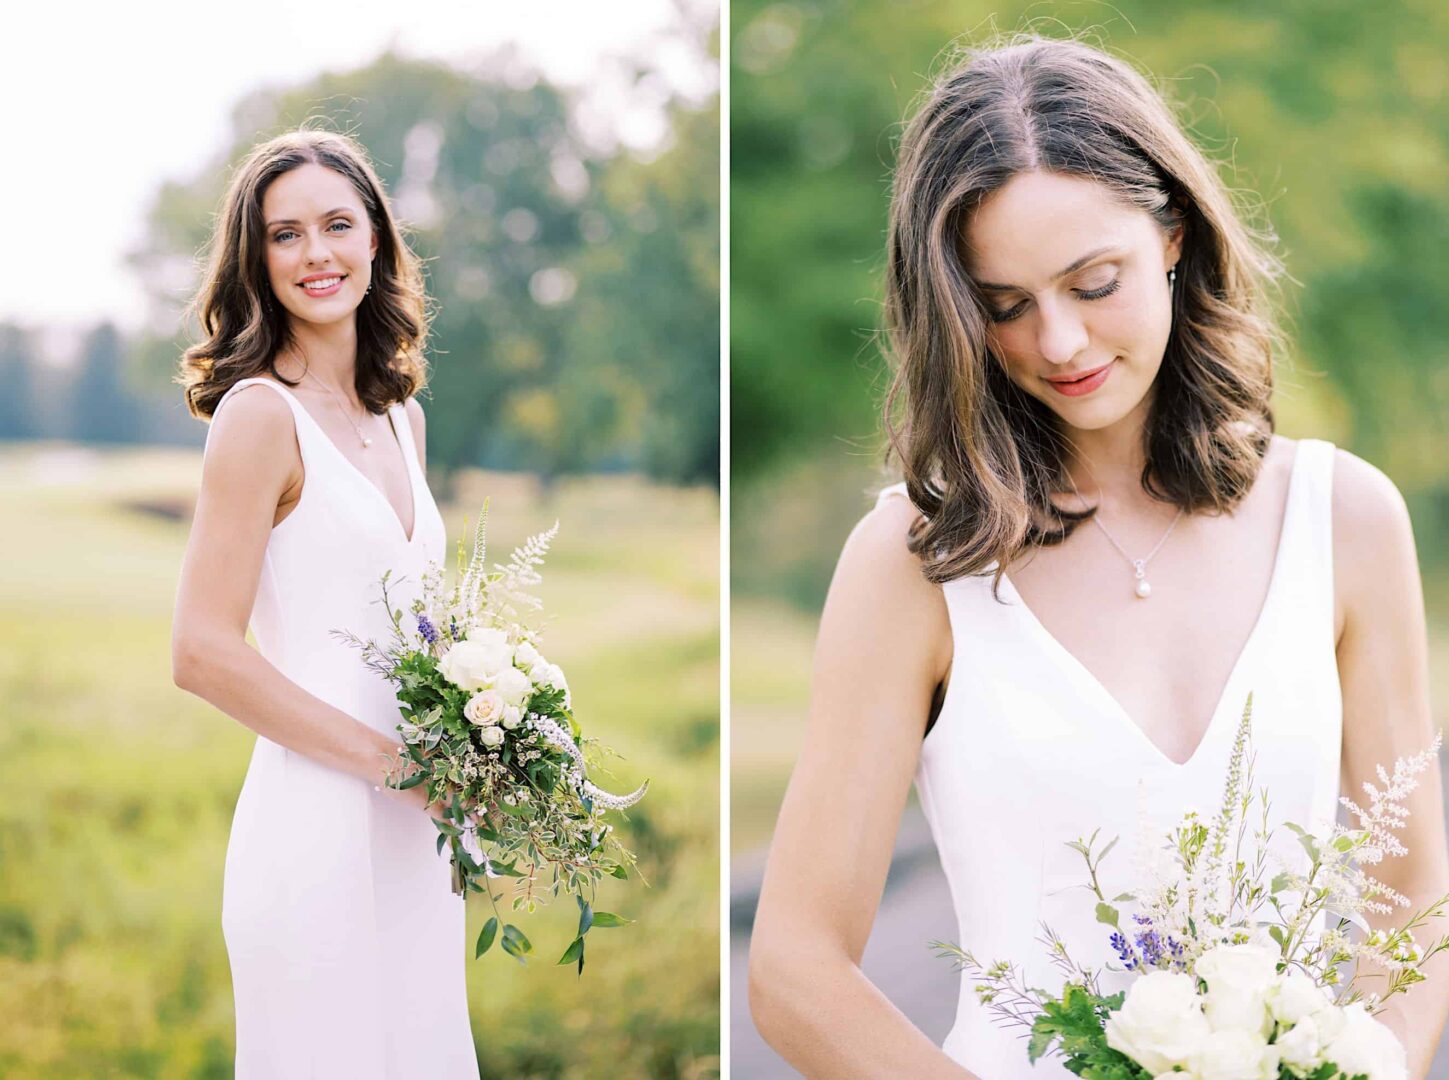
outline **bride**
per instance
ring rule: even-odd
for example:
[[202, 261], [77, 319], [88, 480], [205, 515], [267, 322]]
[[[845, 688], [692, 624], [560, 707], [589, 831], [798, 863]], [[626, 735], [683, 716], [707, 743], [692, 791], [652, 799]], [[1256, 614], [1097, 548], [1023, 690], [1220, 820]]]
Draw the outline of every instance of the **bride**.
[[181, 377], [192, 414], [210, 420], [200, 490], [177, 595], [173, 640], [174, 680], [258, 734], [226, 850], [222, 918], [236, 1002], [236, 1077], [277, 1080], [346, 1076], [355, 1080], [478, 1080], [466, 999], [464, 902], [452, 894], [448, 859], [438, 857], [424, 787], [396, 790], [383, 782], [397, 755], [399, 708], [392, 687], [332, 630], [385, 641], [392, 628], [379, 600], [379, 580], [390, 570], [392, 604], [409, 609], [427, 564], [444, 562], [445, 527], [425, 481], [423, 412], [413, 396], [425, 385], [426, 301], [419, 261], [407, 247], [363, 148], [349, 137], [305, 129], [263, 143], [236, 169], [222, 207], [197, 308], [206, 338], [185, 353]]
[[[1378, 469], [1323, 441], [1277, 437], [1269, 405], [1276, 334], [1266, 295], [1277, 268], [1264, 240], [1240, 219], [1221, 182], [1147, 81], [1124, 63], [1079, 43], [1030, 38], [976, 53], [938, 80], [905, 131], [892, 189], [886, 317], [896, 371], [885, 418], [905, 482], [886, 489], [845, 543], [820, 622], [806, 739], [779, 816], [751, 938], [751, 1010], [762, 1035], [805, 1075], [837, 1077], [1067, 1077], [1054, 1060], [1029, 1066], [1020, 1030], [994, 1026], [964, 979], [954, 1028], [938, 1049], [863, 976], [859, 963], [877, 911], [902, 810], [913, 779], [949, 881], [962, 944], [983, 959], [1022, 962], [1032, 986], [1051, 979], [1035, 936], [1042, 921], [1059, 931], [1075, 961], [1094, 967], [1110, 959], [1106, 932], [1076, 890], [1083, 863], [1065, 844], [1098, 828], [1130, 848], [1142, 816], [1162, 828], [1219, 797], [1237, 721], [1252, 692], [1257, 781], [1269, 790], [1275, 819], [1317, 824], [1332, 820], [1341, 784], [1355, 794], [1376, 768], [1431, 744], [1426, 631], [1414, 542], [1403, 498]], [[1419, 906], [1449, 890], [1438, 766], [1412, 797], [1406, 858], [1385, 860], [1380, 877]], [[1449, 1007], [1449, 984], [1436, 957], [1429, 981], [1381, 1015], [1407, 1047], [1412, 1076], [1425, 1076]], [[1111, 892], [1129, 886], [1132, 859], [1121, 850], [1104, 867]]]

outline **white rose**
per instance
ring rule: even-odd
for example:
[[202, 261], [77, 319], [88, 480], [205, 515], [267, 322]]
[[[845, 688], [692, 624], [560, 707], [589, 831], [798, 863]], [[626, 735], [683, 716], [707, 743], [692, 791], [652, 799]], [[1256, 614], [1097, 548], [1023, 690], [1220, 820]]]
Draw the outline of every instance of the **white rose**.
[[[463, 689], [473, 691], [484, 689], [503, 667], [511, 667], [511, 649], [500, 631], [475, 631], [467, 640], [453, 644], [439, 661], [439, 670], [445, 679]], [[497, 634], [502, 640], [502, 644], [490, 637], [474, 640], [480, 634]]]
[[534, 676], [540, 686], [548, 686], [564, 691], [564, 705], [568, 708], [570, 701], [570, 692], [563, 671], [557, 664], [549, 664], [544, 671], [535, 671]]
[[511, 666], [499, 673], [494, 681], [493, 686], [508, 705], [521, 706], [531, 694], [533, 685], [528, 676], [516, 668]]
[[519, 643], [514, 652], [514, 661], [522, 670], [529, 671], [542, 659], [541, 655], [532, 643], [525, 641]]
[[1210, 1032], [1209, 1025], [1199, 1006], [1195, 979], [1185, 974], [1158, 971], [1136, 979], [1129, 989], [1122, 1008], [1108, 1018], [1105, 1029], [1108, 1045], [1130, 1057], [1155, 1075], [1185, 1064]]
[[505, 731], [499, 726], [490, 726], [483, 729], [480, 733], [480, 739], [484, 746], [491, 749], [495, 749], [503, 744], [505, 737]]
[[495, 690], [490, 689], [477, 694], [470, 698], [464, 708], [464, 716], [476, 726], [485, 727], [497, 724], [504, 716], [505, 702], [502, 696]]
[[1346, 1076], [1366, 1075], [1372, 1080], [1406, 1080], [1408, 1073], [1406, 1052], [1392, 1031], [1369, 1014], [1361, 1002], [1341, 1009], [1344, 1021], [1343, 1027], [1324, 1048], [1323, 1059], [1335, 1063]]
[[1272, 1029], [1272, 1019], [1268, 1012], [1267, 997], [1278, 981], [1276, 969], [1279, 953], [1271, 948], [1256, 944], [1218, 945], [1199, 958], [1194, 967], [1196, 975], [1207, 983], [1208, 991], [1203, 1009], [1214, 1031], [1234, 1030], [1252, 1033], [1266, 1038]]
[[514, 648], [509, 642], [507, 633], [500, 629], [489, 627], [475, 627], [468, 632], [466, 641], [480, 646], [488, 651], [489, 664], [495, 672], [511, 665], [513, 660]]
[[1189, 1068], [1196, 1080], [1275, 1080], [1279, 1073], [1278, 1048], [1269, 1045], [1264, 1037], [1241, 1030], [1224, 1030], [1211, 1033], [1190, 1058]]
[[1279, 1035], [1275, 1044], [1278, 1048], [1285, 1064], [1300, 1071], [1307, 1072], [1317, 1068], [1322, 1062], [1323, 1039], [1317, 1020], [1311, 1015], [1297, 1020], [1290, 1031]]
[[1325, 991], [1318, 987], [1314, 980], [1301, 971], [1294, 969], [1285, 974], [1267, 996], [1268, 1006], [1275, 1020], [1281, 1023], [1293, 1024], [1322, 1010], [1332, 1003]]
[[503, 727], [509, 730], [513, 730], [517, 728], [521, 722], [523, 715], [523, 710], [521, 706], [509, 705], [504, 707], [503, 714], [501, 722]]

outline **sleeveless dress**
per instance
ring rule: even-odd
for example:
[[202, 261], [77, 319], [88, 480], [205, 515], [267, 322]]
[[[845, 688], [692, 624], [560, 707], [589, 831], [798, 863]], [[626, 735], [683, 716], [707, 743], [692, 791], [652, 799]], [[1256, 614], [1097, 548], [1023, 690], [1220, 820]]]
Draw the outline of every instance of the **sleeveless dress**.
[[[984, 963], [1004, 959], [1022, 966], [1028, 985], [1058, 991], [1063, 982], [1037, 938], [1044, 922], [1060, 936], [1078, 966], [1120, 965], [1107, 940], [1112, 930], [1096, 921], [1082, 858], [1065, 845], [1100, 829], [1099, 846], [1117, 835], [1121, 840], [1102, 865], [1101, 884], [1108, 897], [1130, 890], [1144, 835], [1155, 845], [1190, 807], [1210, 816], [1219, 805], [1236, 731], [1250, 690], [1253, 696], [1255, 787], [1269, 790], [1272, 824], [1291, 821], [1309, 828], [1333, 822], [1339, 793], [1342, 703], [1335, 653], [1331, 519], [1333, 444], [1301, 439], [1296, 448], [1283, 523], [1266, 600], [1223, 690], [1201, 744], [1185, 764], [1176, 764], [1156, 747], [1097, 679], [1037, 621], [1007, 576], [995, 601], [989, 576], [957, 579], [943, 586], [953, 638], [954, 663], [943, 705], [923, 744], [914, 783], [949, 885], [961, 944]], [[947, 1055], [985, 1080], [1062, 1080], [1071, 1076], [1055, 1056], [1029, 1066], [1023, 1027], [1001, 1027], [976, 1000], [973, 982], [963, 973], [956, 1020], [942, 1047]], [[1107, 994], [1128, 986], [1131, 976], [1110, 973], [1101, 981]], [[1282, 829], [1273, 844], [1292, 857], [1297, 839]], [[883, 489], [877, 501], [906, 491], [902, 483]]]
[[[259, 736], [237, 803], [225, 863], [221, 920], [232, 972], [236, 1015], [236, 1077], [240, 1080], [410, 1080], [417, 1077], [476, 1080], [479, 1075], [466, 1001], [465, 904], [451, 892], [448, 859], [435, 851], [436, 831], [427, 814], [373, 789], [373, 785]], [[218, 404], [216, 412], [241, 388], [259, 382], [281, 396], [292, 410], [305, 476], [300, 503], [271, 531], [249, 624], [261, 654], [296, 685], [378, 731], [394, 734], [399, 716], [393, 685], [364, 665], [360, 651], [329, 635], [336, 628], [385, 644], [392, 629], [381, 602], [380, 577], [391, 568], [388, 590], [392, 607], [408, 610], [428, 560], [444, 561], [445, 527], [422, 472], [404, 406], [388, 408], [396, 440], [377, 440], [371, 452], [402, 454], [409, 475], [414, 523], [411, 539], [382, 491], [347, 459], [287, 388], [267, 378], [238, 380]]]

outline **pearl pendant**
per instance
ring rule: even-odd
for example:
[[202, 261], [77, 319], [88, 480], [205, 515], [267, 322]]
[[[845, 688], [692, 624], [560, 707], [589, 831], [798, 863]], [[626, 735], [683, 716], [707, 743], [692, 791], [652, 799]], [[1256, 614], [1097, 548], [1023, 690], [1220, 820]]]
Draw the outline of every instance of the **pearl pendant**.
[[362, 441], [362, 445], [364, 449], [370, 447], [372, 443], [372, 439], [364, 437]]
[[1151, 592], [1150, 584], [1144, 579], [1138, 581], [1135, 588], [1135, 593], [1138, 598], [1146, 599], [1150, 596]]
[[1151, 593], [1151, 588], [1145, 577], [1145, 560], [1135, 560], [1133, 564], [1136, 579], [1135, 594], [1139, 599], [1147, 599]]

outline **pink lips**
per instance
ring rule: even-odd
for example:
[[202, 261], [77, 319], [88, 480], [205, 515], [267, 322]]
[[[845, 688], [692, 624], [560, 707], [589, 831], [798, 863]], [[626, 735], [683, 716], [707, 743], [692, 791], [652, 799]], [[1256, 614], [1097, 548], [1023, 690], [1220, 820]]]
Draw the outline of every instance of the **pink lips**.
[[[345, 279], [345, 275], [314, 275], [304, 280], [304, 283], [299, 286], [306, 295], [313, 297], [324, 297], [333, 295], [339, 291]], [[339, 277], [339, 281], [335, 285], [323, 290], [314, 290], [306, 287], [305, 281], [313, 280], [328, 276], [335, 276]]]
[[1081, 396], [1091, 393], [1105, 383], [1115, 363], [1115, 360], [1079, 379], [1072, 381], [1056, 381], [1048, 379], [1048, 383], [1057, 391], [1066, 396]]

